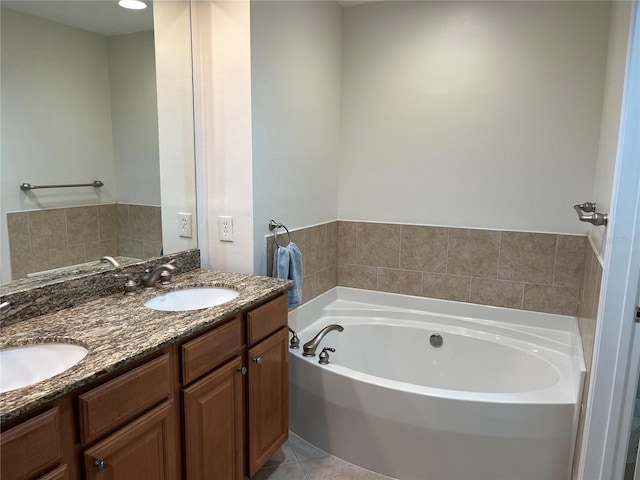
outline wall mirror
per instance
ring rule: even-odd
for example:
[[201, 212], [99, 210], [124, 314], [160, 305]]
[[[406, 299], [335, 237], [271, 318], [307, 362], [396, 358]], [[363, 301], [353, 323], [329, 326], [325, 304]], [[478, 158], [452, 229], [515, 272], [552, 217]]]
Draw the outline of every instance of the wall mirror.
[[[7, 282], [40, 284], [53, 274], [56, 279], [68, 273], [112, 268], [99, 258], [109, 255], [126, 264], [197, 247], [190, 11], [189, 1], [144, 1], [147, 7], [141, 10], [124, 9], [114, 0], [47, 1], [5, 0], [1, 2], [1, 222], [1, 278], [5, 292]], [[37, 186], [87, 184], [99, 180], [104, 186], [19, 189], [24, 182]]]

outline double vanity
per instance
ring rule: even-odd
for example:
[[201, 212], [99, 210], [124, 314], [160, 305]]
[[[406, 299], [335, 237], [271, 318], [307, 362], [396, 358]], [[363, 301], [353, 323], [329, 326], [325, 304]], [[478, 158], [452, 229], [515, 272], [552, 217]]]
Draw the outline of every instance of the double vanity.
[[[58, 374], [33, 384], [0, 393], [1, 447], [1, 476], [2, 480], [150, 479], [241, 479], [253, 476], [288, 437], [288, 376], [287, 281], [253, 275], [196, 270], [176, 275], [172, 284], [132, 296], [115, 293], [77, 306], [3, 326], [0, 338], [0, 349], [9, 354], [14, 347], [24, 358], [50, 364], [52, 344], [61, 344], [84, 355], [80, 360], [73, 356]], [[45, 354], [29, 345], [44, 344]], [[17, 368], [21, 360], [12, 359]]]

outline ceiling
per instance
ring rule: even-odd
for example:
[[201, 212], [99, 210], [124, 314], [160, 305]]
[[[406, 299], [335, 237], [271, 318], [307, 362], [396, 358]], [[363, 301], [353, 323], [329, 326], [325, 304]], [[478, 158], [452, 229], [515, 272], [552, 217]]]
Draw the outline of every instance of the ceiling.
[[34, 1], [30, 0], [12, 0], [8, 1], [2, 0], [1, 5], [8, 8], [83, 30], [90, 31], [104, 36], [108, 36], [153, 30], [153, 12], [151, 0], [145, 0], [148, 6], [145, 10], [128, 10], [118, 6], [117, 0], [73, 0], [69, 1], [45, 0]]

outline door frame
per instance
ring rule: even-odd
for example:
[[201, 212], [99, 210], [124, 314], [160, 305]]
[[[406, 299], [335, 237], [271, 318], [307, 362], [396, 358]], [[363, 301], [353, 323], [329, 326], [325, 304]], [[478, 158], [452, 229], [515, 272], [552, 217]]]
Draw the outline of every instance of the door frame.
[[640, 17], [638, 13], [638, 2], [634, 1], [632, 7], [627, 62], [622, 104], [622, 111], [610, 216], [607, 232], [603, 275], [599, 304], [589, 396], [587, 403], [582, 450], [577, 475], [578, 479], [617, 479], [623, 477], [640, 364], [640, 329], [633, 320], [640, 286], [640, 137], [640, 33]]

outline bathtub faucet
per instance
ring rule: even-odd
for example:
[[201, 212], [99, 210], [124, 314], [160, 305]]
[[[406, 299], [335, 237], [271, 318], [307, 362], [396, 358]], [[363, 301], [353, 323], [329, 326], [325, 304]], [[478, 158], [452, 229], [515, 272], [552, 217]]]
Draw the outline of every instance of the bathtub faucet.
[[308, 342], [303, 345], [303, 356], [311, 357], [315, 357], [315, 352], [324, 336], [331, 331], [336, 330], [341, 332], [345, 329], [340, 325], [336, 324], [332, 324], [325, 327], [312, 339]]

